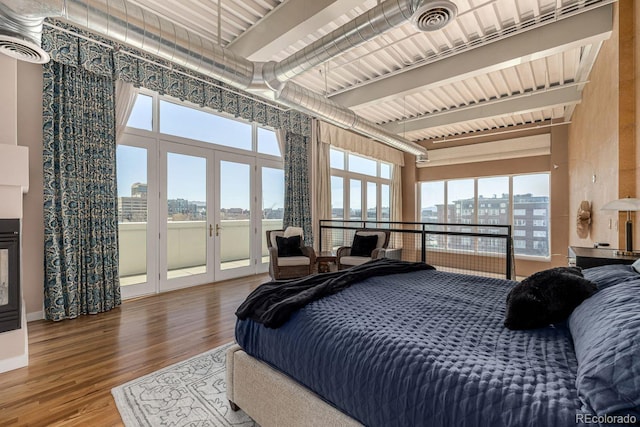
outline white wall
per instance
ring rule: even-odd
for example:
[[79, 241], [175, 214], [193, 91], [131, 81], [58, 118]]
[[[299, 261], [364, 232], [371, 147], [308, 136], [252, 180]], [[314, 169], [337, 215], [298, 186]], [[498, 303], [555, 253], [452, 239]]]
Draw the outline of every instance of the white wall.
[[[22, 80], [21, 76], [22, 68], [19, 62], [4, 55], [0, 55], [0, 91], [2, 98], [0, 104], [0, 144], [4, 145], [2, 151], [4, 166], [0, 174], [0, 218], [23, 218], [23, 190], [28, 189], [28, 156], [27, 149], [18, 146], [18, 112], [20, 103], [19, 90]], [[21, 301], [22, 315], [22, 327], [17, 330], [0, 333], [0, 373], [28, 365], [28, 340], [24, 294], [24, 281], [23, 279]], [[21, 255], [22, 260], [28, 258], [28, 254], [23, 245]], [[28, 227], [23, 222], [22, 229], [22, 235], [28, 232]], [[22, 278], [26, 269], [23, 262], [21, 268]]]

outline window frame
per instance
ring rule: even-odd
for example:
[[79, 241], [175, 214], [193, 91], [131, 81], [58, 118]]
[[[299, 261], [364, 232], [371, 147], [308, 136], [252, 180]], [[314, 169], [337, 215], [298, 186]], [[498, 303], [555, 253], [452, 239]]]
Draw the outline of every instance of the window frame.
[[[546, 239], [548, 254], [543, 256], [541, 255], [521, 254], [515, 253], [515, 258], [521, 260], [527, 260], [543, 262], [549, 262], [551, 259], [551, 225], [550, 221], [551, 203], [551, 179], [549, 171], [534, 172], [518, 174], [487, 176], [482, 176], [470, 178], [459, 177], [447, 179], [438, 179], [431, 181], [420, 181], [416, 183], [416, 195], [417, 203], [416, 220], [421, 222], [422, 216], [422, 183], [443, 182], [444, 206], [450, 205], [449, 196], [449, 183], [452, 181], [458, 181], [466, 179], [470, 179], [474, 181], [474, 199], [473, 216], [470, 222], [476, 224], [480, 224], [480, 216], [488, 214], [489, 208], [479, 206], [487, 203], [487, 199], [480, 199], [478, 193], [478, 180], [486, 178], [495, 178], [508, 177], [509, 181], [509, 202], [507, 207], [499, 209], [506, 209], [509, 223], [504, 225], [511, 225], [512, 229], [512, 238], [519, 237], [517, 240], [542, 242], [541, 238], [534, 238], [533, 235], [529, 236], [516, 236], [515, 231], [516, 226], [520, 227], [525, 225], [527, 220], [520, 215], [520, 209], [514, 209], [513, 181], [515, 177], [521, 177], [529, 175], [536, 175], [547, 174], [549, 177], [549, 200], [547, 208], [546, 206], [547, 213], [544, 218], [534, 218], [533, 214], [530, 219], [533, 221], [543, 221], [545, 225], [537, 225], [534, 227], [544, 227], [547, 234]], [[444, 217], [443, 223], [449, 223], [449, 209], [445, 208], [443, 213]], [[489, 225], [485, 218], [482, 225]], [[468, 210], [465, 206], [461, 206], [461, 209]]]
[[[351, 220], [350, 214], [351, 210], [350, 180], [355, 180], [360, 181], [360, 221], [374, 221], [366, 217], [367, 213], [369, 184], [375, 184], [376, 198], [376, 221], [381, 221], [390, 220], [391, 216], [391, 193], [392, 173], [393, 164], [368, 157], [358, 153], [331, 147], [330, 151], [342, 152], [343, 156], [343, 165], [344, 169], [330, 167], [330, 177], [342, 178], [343, 182], [343, 218], [338, 218], [333, 216], [333, 206], [332, 209], [332, 218], [336, 220]], [[361, 157], [376, 162], [376, 176], [368, 175], [351, 171], [349, 168], [349, 155]], [[382, 213], [383, 209], [382, 190], [382, 185], [388, 185], [389, 191], [388, 210], [389, 208], [389, 218], [383, 218]], [[389, 178], [382, 178], [382, 164], [389, 165], [390, 171]]]

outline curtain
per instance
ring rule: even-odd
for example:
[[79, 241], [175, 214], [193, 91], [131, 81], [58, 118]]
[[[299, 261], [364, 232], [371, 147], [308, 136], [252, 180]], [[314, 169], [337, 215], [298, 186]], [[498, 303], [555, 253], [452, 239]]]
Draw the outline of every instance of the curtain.
[[118, 140], [126, 127], [128, 120], [136, 100], [139, 89], [132, 84], [118, 79], [115, 84], [116, 103], [115, 104], [116, 136], [116, 140]]
[[311, 201], [309, 181], [308, 154], [309, 137], [303, 136], [286, 130], [285, 135], [284, 166], [285, 182], [284, 216], [283, 223], [284, 228], [290, 226], [294, 226], [303, 228], [304, 234], [305, 246], [313, 246], [313, 237], [311, 219]]
[[[330, 144], [326, 143], [319, 138], [319, 122], [314, 120], [315, 141], [316, 155], [316, 168], [317, 174], [314, 179], [316, 192], [315, 199], [317, 203], [315, 212], [318, 214], [318, 220], [313, 222], [319, 225], [319, 219], [332, 219], [331, 202], [331, 185], [330, 162]], [[318, 250], [329, 250], [331, 245], [331, 237], [328, 232], [323, 234], [323, 242], [318, 242]]]
[[45, 276], [44, 297], [46, 318], [56, 321], [85, 314], [94, 314], [112, 309], [121, 303], [118, 268], [116, 157], [115, 87], [112, 78], [91, 73], [82, 68], [52, 62], [44, 65], [43, 134], [44, 214], [45, 236]]
[[[402, 171], [401, 167], [397, 165], [393, 165], [392, 170], [390, 192], [390, 205], [391, 209], [390, 214], [390, 222], [399, 222], [403, 221], [402, 196]], [[402, 233], [391, 233], [389, 245], [390, 248], [402, 248], [403, 246]], [[398, 227], [400, 225], [396, 225], [391, 228]]]

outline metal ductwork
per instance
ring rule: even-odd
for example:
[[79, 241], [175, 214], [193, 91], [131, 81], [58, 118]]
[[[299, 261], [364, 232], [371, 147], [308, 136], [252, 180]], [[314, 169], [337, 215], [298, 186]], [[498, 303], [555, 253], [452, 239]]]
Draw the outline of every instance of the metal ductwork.
[[[43, 17], [58, 17], [78, 26], [189, 69], [224, 82], [238, 89], [250, 91], [294, 109], [301, 109], [312, 115], [341, 127], [349, 129], [415, 155], [426, 155], [426, 148], [391, 133], [374, 123], [359, 117], [354, 112], [331, 101], [290, 81], [282, 82], [276, 78], [277, 63], [253, 63], [214, 43], [124, 0], [0, 0], [0, 35], [17, 31], [20, 36], [11, 36], [19, 40], [27, 39], [24, 46], [35, 44], [34, 31], [26, 32], [24, 28], [37, 29], [38, 44]], [[388, 0], [375, 8], [383, 15], [366, 14], [369, 27], [375, 25], [381, 32], [384, 26], [381, 22], [391, 16], [402, 16], [405, 21], [411, 17], [407, 5], [416, 1]], [[404, 4], [400, 11], [392, 13], [390, 8], [380, 8], [386, 3]], [[321, 57], [311, 62], [317, 64]]]
[[448, 0], [386, 0], [375, 7], [288, 57], [277, 64], [274, 71], [275, 76], [280, 82], [285, 82], [302, 73], [374, 38], [387, 31], [405, 23], [410, 20], [419, 31], [434, 31], [436, 23], [441, 29], [457, 14], [457, 7]]
[[426, 156], [426, 149], [418, 144], [398, 137], [398, 135], [390, 133], [374, 123], [360, 117], [350, 110], [345, 108], [330, 100], [293, 82], [287, 82], [282, 90], [277, 93], [275, 99], [278, 103], [307, 112], [307, 113], [321, 117], [328, 122], [342, 128], [353, 130], [405, 152], [418, 156]]
[[41, 48], [41, 39], [43, 19], [49, 16], [60, 16], [63, 8], [63, 0], [51, 1], [44, 5], [36, 1], [26, 0], [8, 0], [0, 3], [0, 52], [19, 60], [40, 64], [48, 62], [50, 58], [49, 54]]

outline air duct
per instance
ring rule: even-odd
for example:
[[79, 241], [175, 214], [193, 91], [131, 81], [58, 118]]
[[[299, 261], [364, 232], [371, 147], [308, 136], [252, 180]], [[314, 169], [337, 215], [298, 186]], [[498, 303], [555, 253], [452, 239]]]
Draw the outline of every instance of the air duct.
[[419, 31], [429, 31], [436, 30], [435, 26], [443, 27], [454, 18], [457, 12], [457, 7], [452, 2], [445, 0], [386, 0], [368, 11], [283, 60], [276, 65], [274, 74], [279, 81], [284, 82], [302, 73], [374, 38], [387, 31], [405, 23], [410, 20]]
[[41, 64], [50, 61], [49, 54], [41, 48], [41, 39], [43, 19], [49, 16], [61, 16], [63, 7], [63, 0], [52, 1], [42, 6], [38, 1], [20, 0], [9, 0], [0, 3], [0, 52], [19, 60]]
[[[0, 34], [23, 31], [28, 21], [31, 25], [27, 28], [40, 28], [44, 17], [59, 17], [77, 26], [216, 79], [242, 90], [248, 90], [292, 108], [299, 109], [338, 126], [349, 129], [415, 155], [426, 155], [426, 148], [391, 133], [374, 123], [359, 117], [352, 111], [333, 102], [292, 82], [283, 82], [275, 78], [276, 63], [255, 64], [214, 43], [124, 0], [0, 0], [4, 19], [0, 21]], [[29, 39], [23, 44], [31, 46], [36, 40], [30, 32], [14, 39]], [[381, 18], [370, 16], [367, 22], [378, 22]], [[403, 0], [386, 0], [400, 4]], [[41, 35], [37, 30], [38, 40]]]

